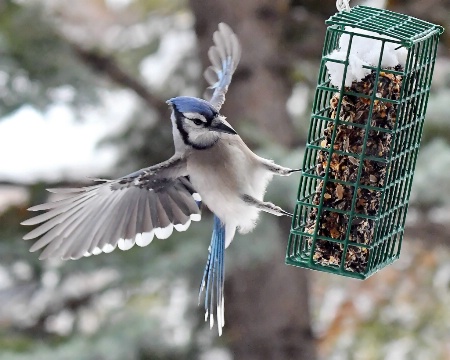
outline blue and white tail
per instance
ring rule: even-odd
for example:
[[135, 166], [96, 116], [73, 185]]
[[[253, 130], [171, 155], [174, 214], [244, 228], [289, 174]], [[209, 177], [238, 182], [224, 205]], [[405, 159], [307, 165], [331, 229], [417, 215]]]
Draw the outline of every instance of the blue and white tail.
[[199, 294], [199, 305], [203, 291], [206, 289], [204, 301], [205, 313], [205, 321], [209, 319], [211, 329], [214, 325], [214, 306], [216, 309], [216, 313], [219, 336], [222, 334], [222, 329], [224, 325], [224, 270], [225, 234], [225, 227], [217, 216], [214, 216], [214, 225], [211, 242], [209, 249], [209, 253], [201, 284]]

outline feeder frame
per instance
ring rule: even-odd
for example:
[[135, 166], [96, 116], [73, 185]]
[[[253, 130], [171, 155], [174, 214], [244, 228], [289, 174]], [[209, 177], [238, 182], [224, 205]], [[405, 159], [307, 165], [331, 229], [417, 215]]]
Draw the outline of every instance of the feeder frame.
[[[406, 15], [382, 9], [377, 9], [364, 6], [356, 6], [347, 11], [339, 12], [326, 21], [327, 29], [316, 91], [313, 104], [311, 119], [298, 194], [286, 256], [286, 264], [362, 279], [366, 278], [399, 258], [415, 165], [419, 149], [439, 38], [444, 28]], [[364, 66], [374, 74], [373, 90], [377, 88], [381, 72], [401, 77], [401, 90], [397, 99], [379, 97], [376, 90], [369, 94], [351, 91], [344, 86], [352, 40], [355, 35], [380, 41], [382, 54], [386, 43], [398, 43], [399, 48], [403, 47], [408, 51], [405, 68], [381, 69], [382, 56], [376, 66]], [[337, 128], [342, 125], [350, 125], [364, 129], [363, 147], [361, 153], [350, 153], [334, 149]], [[365, 124], [349, 123], [341, 119], [342, 100], [345, 95], [370, 100], [369, 116]], [[324, 196], [328, 181], [354, 188], [351, 210], [341, 210], [324, 206]], [[352, 182], [329, 178], [332, 154], [354, 157], [359, 160], [357, 180]], [[324, 211], [339, 213], [348, 219], [348, 226], [345, 238], [339, 239], [318, 234], [320, 218]], [[396, 120], [392, 129], [373, 127], [371, 115], [376, 101], [391, 103], [396, 109]], [[380, 193], [380, 202], [376, 214], [369, 215], [355, 212], [358, 189]], [[382, 132], [391, 139], [388, 156], [366, 156], [366, 146], [370, 132]], [[380, 187], [360, 183], [365, 161], [381, 163], [386, 169], [386, 177]], [[338, 264], [322, 264], [315, 259], [316, 247], [319, 242], [331, 242], [339, 245], [342, 251]], [[371, 222], [374, 227], [373, 238], [367, 243], [351, 242], [349, 238], [352, 221], [359, 218]], [[349, 270], [345, 265], [349, 247], [358, 247], [368, 254], [365, 269], [360, 271]], [[343, 64], [343, 82], [339, 89], [330, 83], [329, 75], [325, 65], [328, 61]], [[327, 57], [339, 46], [339, 38], [343, 33], [350, 36], [346, 60], [338, 60]], [[317, 158], [321, 152], [327, 154], [329, 160], [323, 175], [317, 174]], [[331, 122], [334, 129], [329, 147], [322, 146], [324, 130]], [[335, 116], [331, 118], [330, 102], [336, 94], [340, 95]], [[308, 232], [306, 228], [312, 211], [316, 212], [314, 232]], [[318, 205], [313, 202], [319, 182], [323, 184]], [[352, 32], [351, 28], [366, 30], [380, 34], [380, 36]]]

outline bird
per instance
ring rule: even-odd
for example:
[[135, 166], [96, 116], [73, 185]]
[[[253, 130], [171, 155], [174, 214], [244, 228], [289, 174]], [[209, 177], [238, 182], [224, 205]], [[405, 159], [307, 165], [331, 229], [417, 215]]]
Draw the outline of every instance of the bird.
[[261, 211], [278, 216], [293, 216], [280, 207], [263, 200], [267, 186], [274, 175], [287, 176], [301, 170], [283, 167], [253, 153], [220, 112], [233, 75], [241, 58], [241, 46], [237, 36], [227, 24], [221, 22], [213, 35], [213, 44], [207, 53], [211, 63], [204, 73], [210, 95], [205, 96], [209, 100], [193, 97], [181, 96], [168, 99], [175, 151], [174, 155], [166, 161], [137, 171], [114, 180], [92, 179], [93, 185], [77, 188], [47, 189], [51, 192], [59, 194], [62, 199], [34, 206], [27, 210], [45, 212], [24, 221], [23, 225], [38, 226], [24, 236], [24, 240], [37, 239], [30, 248], [31, 253], [42, 249], [39, 259], [58, 258], [66, 260], [112, 252], [116, 248], [127, 250], [136, 245], [144, 247], [150, 244], [154, 237], [161, 239], [168, 238], [174, 230], [181, 232], [187, 230], [192, 222], [200, 221], [203, 203], [214, 215], [214, 225], [205, 268], [199, 289], [199, 306], [204, 293], [205, 320], [213, 327], [216, 319], [219, 336], [224, 326], [224, 289], [225, 277], [224, 258], [225, 250], [233, 240], [236, 231], [245, 234], [254, 228]]

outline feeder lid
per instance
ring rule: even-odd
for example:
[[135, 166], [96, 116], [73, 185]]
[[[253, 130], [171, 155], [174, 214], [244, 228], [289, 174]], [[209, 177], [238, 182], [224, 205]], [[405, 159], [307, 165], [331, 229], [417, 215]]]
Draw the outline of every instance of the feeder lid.
[[379, 34], [388, 36], [399, 41], [403, 46], [408, 48], [413, 46], [417, 42], [421, 41], [435, 34], [443, 34], [444, 28], [440, 26], [406, 15], [383, 9], [374, 8], [366, 6], [356, 6], [347, 11], [341, 11], [329, 18], [326, 22], [327, 25], [331, 25], [348, 26], [374, 32]]

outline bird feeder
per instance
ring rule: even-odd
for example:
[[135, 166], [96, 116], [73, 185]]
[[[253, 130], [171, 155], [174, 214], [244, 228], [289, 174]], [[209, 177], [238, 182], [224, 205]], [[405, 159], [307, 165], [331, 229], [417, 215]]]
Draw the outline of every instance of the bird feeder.
[[286, 264], [357, 278], [364, 279], [399, 258], [412, 181], [420, 143], [439, 37], [443, 31], [442, 27], [399, 13], [357, 5], [348, 11], [341, 11], [326, 21], [327, 29], [317, 88], [315, 94], [307, 143], [297, 201], [286, 256]]

